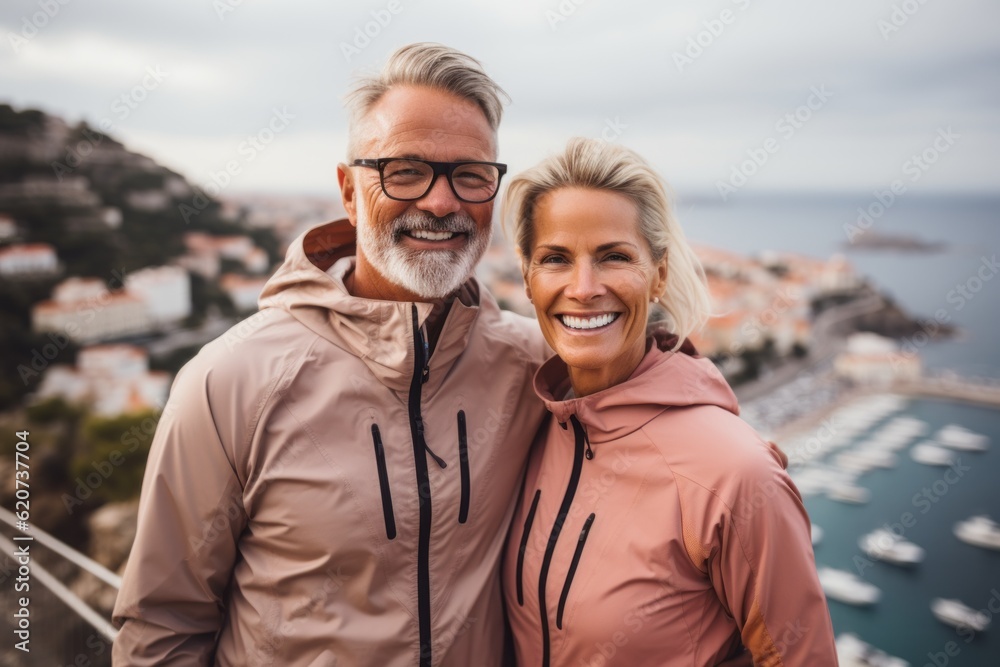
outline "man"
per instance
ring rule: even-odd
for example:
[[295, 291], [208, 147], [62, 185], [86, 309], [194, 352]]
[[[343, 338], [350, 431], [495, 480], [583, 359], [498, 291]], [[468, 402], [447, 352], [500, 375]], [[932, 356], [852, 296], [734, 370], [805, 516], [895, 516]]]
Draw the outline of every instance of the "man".
[[534, 321], [500, 311], [491, 295], [470, 275], [490, 241], [493, 200], [505, 167], [495, 163], [502, 92], [474, 59], [441, 45], [413, 44], [393, 53], [380, 75], [363, 81], [350, 97], [349, 159], [337, 171], [348, 220], [312, 229], [297, 240], [261, 295], [260, 312], [205, 348], [178, 374], [150, 451], [140, 502], [138, 532], [115, 608], [114, 621], [121, 629], [113, 650], [115, 665], [489, 666], [501, 664], [504, 624], [497, 566], [528, 448], [543, 416], [529, 381], [547, 353]]

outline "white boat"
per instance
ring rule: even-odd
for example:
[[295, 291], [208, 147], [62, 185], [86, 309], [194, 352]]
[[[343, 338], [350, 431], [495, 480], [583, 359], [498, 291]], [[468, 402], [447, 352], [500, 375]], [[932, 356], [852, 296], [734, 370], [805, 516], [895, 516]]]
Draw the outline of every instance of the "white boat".
[[956, 461], [954, 453], [929, 441], [925, 441], [919, 444], [914, 445], [910, 452], [913, 459], [918, 462], [926, 465], [943, 466], [952, 466]]
[[973, 545], [991, 549], [1000, 550], [1000, 524], [983, 515], [978, 515], [957, 523], [954, 527], [954, 533], [960, 540]]
[[977, 632], [983, 632], [990, 624], [990, 617], [985, 614], [970, 607], [955, 599], [949, 599], [935, 598], [931, 604], [931, 609], [936, 618], [945, 623], [957, 628], [970, 628]]
[[874, 585], [847, 571], [822, 566], [818, 571], [819, 580], [824, 591], [828, 597], [848, 604], [859, 605], [870, 605], [875, 603], [880, 599], [881, 591]]
[[950, 424], [939, 430], [935, 436], [935, 438], [940, 444], [950, 448], [965, 451], [987, 451], [989, 443], [989, 437], [981, 434], [976, 433], [962, 426], [954, 424]]
[[901, 565], [909, 565], [921, 562], [924, 557], [924, 549], [913, 543], [908, 541], [881, 527], [859, 538], [859, 546], [865, 554], [874, 559]]
[[851, 483], [844, 482], [831, 485], [827, 491], [827, 497], [833, 500], [851, 504], [864, 504], [869, 502], [871, 498], [871, 492], [867, 489]]
[[822, 540], [824, 534], [822, 528], [812, 523], [811, 528], [811, 542], [813, 546], [819, 544]]
[[854, 451], [847, 451], [839, 454], [835, 457], [834, 462], [836, 466], [853, 472], [860, 473], [869, 472], [878, 466], [869, 458], [865, 457]]
[[840, 667], [910, 667], [910, 662], [888, 654], [863, 641], [852, 633], [844, 633], [837, 636], [836, 641], [836, 648]]
[[888, 469], [894, 467], [897, 463], [897, 457], [890, 451], [886, 451], [885, 449], [868, 445], [870, 446], [860, 446], [849, 452], [846, 452], [861, 460], [866, 462], [872, 466]]

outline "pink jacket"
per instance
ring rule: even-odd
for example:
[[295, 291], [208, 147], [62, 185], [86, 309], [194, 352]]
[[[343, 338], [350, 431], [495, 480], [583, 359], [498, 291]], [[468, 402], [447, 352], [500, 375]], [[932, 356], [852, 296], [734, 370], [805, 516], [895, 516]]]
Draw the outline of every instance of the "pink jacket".
[[737, 400], [719, 372], [687, 343], [680, 353], [668, 352], [670, 341], [660, 334], [628, 381], [586, 397], [560, 401], [569, 388], [565, 364], [553, 357], [536, 373], [535, 389], [553, 415], [533, 451], [505, 553], [504, 586], [519, 664], [523, 667], [626, 665], [633, 667], [714, 667], [748, 648], [756, 666], [828, 667], [837, 664], [831, 622], [816, 572], [807, 514], [777, 452], [738, 417]]
[[218, 665], [240, 667], [463, 667], [500, 665], [505, 630], [498, 564], [528, 450], [545, 412], [529, 384], [547, 351], [534, 321], [501, 311], [487, 291], [470, 279], [452, 305], [433, 355], [426, 361], [418, 331], [431, 305], [358, 299], [348, 294], [342, 278], [353, 267], [353, 230], [345, 221], [313, 229], [291, 247], [285, 263], [267, 284], [257, 313], [205, 347], [178, 375], [151, 446], [140, 501], [138, 531], [114, 611], [114, 623], [122, 628], [112, 651], [115, 665]]

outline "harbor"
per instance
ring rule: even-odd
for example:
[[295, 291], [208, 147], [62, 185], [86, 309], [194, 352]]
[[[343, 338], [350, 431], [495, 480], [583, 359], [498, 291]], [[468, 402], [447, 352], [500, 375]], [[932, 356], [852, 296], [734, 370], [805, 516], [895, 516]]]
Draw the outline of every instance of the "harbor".
[[[843, 665], [995, 665], [1000, 654], [1000, 532], [993, 520], [1000, 517], [1000, 498], [995, 489], [1000, 467], [1000, 412], [975, 405], [893, 394], [865, 396], [838, 409], [844, 427], [825, 441], [833, 444], [828, 450], [792, 465], [790, 472], [802, 492], [811, 520], [823, 536], [813, 548], [828, 598]], [[842, 456], [858, 447], [894, 450], [893, 466], [856, 466]], [[921, 446], [936, 447], [953, 457], [949, 466], [930, 465], [909, 454]], [[864, 494], [864, 502], [845, 501], [842, 486]]]

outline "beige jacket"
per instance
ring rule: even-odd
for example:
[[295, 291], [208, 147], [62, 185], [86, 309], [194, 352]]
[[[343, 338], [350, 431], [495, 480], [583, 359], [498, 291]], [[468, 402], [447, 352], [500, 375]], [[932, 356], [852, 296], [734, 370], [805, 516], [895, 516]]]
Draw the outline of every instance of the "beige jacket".
[[675, 353], [667, 351], [674, 340], [658, 337], [628, 381], [586, 397], [564, 400], [568, 385], [565, 365], [556, 357], [545, 364], [535, 378], [536, 390], [554, 416], [533, 450], [505, 556], [504, 585], [519, 665], [523, 667], [626, 665], [633, 667], [696, 667], [750, 663], [736, 658], [745, 645], [757, 667], [831, 667], [837, 664], [830, 617], [816, 572], [808, 521], [800, 496], [782, 466], [781, 455], [739, 418], [735, 395], [709, 360], [695, 356], [690, 345]]
[[428, 364], [418, 331], [431, 306], [353, 298], [342, 281], [353, 265], [353, 229], [343, 221], [311, 230], [295, 242], [260, 298], [261, 311], [209, 344], [179, 373], [155, 435], [143, 481], [138, 531], [114, 611], [114, 623], [122, 629], [113, 650], [115, 666], [173, 665], [385, 667], [499, 665], [503, 641], [502, 596], [498, 577], [499, 559], [527, 452], [545, 411], [531, 389], [531, 378], [547, 352], [534, 321], [502, 311], [474, 278], [467, 282], [453, 305]]

